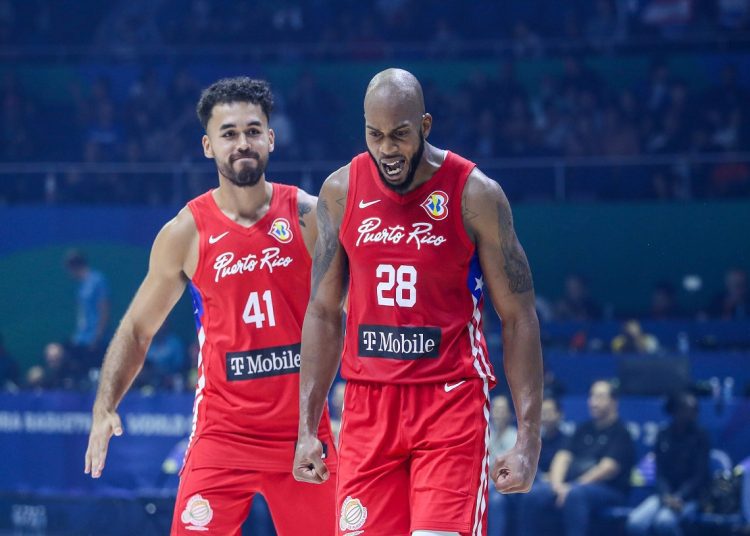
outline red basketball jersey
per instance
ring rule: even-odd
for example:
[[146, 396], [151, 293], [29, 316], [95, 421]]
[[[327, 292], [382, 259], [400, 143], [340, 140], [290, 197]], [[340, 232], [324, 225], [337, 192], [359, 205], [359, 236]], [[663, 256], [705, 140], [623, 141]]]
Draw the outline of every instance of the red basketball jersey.
[[431, 179], [402, 196], [384, 185], [369, 154], [364, 152], [353, 159], [350, 166], [348, 196], [340, 233], [340, 240], [348, 256], [350, 273], [349, 300], [342, 368], [342, 374], [346, 379], [390, 383], [421, 383], [449, 381], [480, 377], [494, 385], [495, 379], [482, 332], [482, 274], [474, 246], [464, 228], [461, 203], [464, 186], [475, 164], [449, 151], [444, 162]]
[[[299, 226], [296, 187], [274, 184], [269, 211], [251, 227], [246, 228], [228, 218], [218, 207], [210, 191], [187, 203], [199, 232], [199, 260], [190, 287], [193, 297], [200, 350], [192, 436], [188, 456], [193, 452], [204, 459], [192, 461], [198, 466], [205, 465], [291, 471], [298, 426], [300, 349], [302, 324], [309, 297], [311, 260]], [[330, 455], [335, 455], [330, 438], [330, 423], [326, 410], [321, 421], [320, 440], [328, 443]], [[192, 448], [200, 441], [205, 448]]]

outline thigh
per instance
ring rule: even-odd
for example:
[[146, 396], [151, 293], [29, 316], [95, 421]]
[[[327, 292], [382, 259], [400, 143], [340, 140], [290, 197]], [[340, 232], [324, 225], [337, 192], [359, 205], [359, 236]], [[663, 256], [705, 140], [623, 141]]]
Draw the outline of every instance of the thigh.
[[490, 484], [488, 447], [489, 437], [489, 398], [486, 384], [479, 380], [472, 380], [446, 392], [444, 384], [414, 387], [409, 391], [414, 398], [406, 407], [411, 407], [404, 422], [414, 424], [407, 427], [411, 441], [411, 530], [424, 529], [479, 534], [486, 533], [487, 518], [488, 488]]
[[190, 534], [194, 535], [199, 532], [209, 530], [213, 533], [231, 536], [240, 534], [242, 524], [247, 516], [257, 485], [257, 475], [250, 471], [225, 468], [193, 467], [189, 460], [182, 472], [173, 516], [171, 532], [172, 536]]
[[261, 476], [261, 482], [260, 491], [267, 501], [278, 536], [294, 536], [303, 534], [311, 536], [332, 536], [335, 532], [335, 471], [327, 482], [319, 485], [299, 482], [295, 480], [290, 470], [288, 473], [266, 473]]
[[363, 531], [369, 536], [406, 536], [409, 532], [410, 517], [409, 506], [409, 476], [407, 468], [408, 454], [401, 445], [399, 402], [400, 398], [398, 386], [347, 382], [339, 443], [339, 461], [336, 488], [336, 515], [335, 522], [338, 535]]

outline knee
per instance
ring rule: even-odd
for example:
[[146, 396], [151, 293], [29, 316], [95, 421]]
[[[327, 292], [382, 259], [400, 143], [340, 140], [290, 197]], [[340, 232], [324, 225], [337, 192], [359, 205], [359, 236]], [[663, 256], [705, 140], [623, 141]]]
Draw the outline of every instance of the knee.
[[654, 521], [653, 528], [654, 533], [659, 536], [672, 536], [678, 533], [678, 525], [679, 523], [677, 517], [670, 511], [662, 509], [656, 517]]

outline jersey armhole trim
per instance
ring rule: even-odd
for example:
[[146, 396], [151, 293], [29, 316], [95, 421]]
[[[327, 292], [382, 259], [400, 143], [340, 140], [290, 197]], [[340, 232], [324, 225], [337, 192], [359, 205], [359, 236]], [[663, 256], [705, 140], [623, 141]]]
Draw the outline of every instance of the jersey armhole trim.
[[471, 173], [477, 168], [473, 163], [466, 173], [462, 177], [456, 190], [459, 200], [459, 215], [454, 220], [456, 231], [461, 241], [468, 251], [468, 258], [470, 260], [476, 250], [476, 245], [471, 239], [466, 228], [463, 218], [463, 195]]
[[290, 217], [292, 221], [291, 224], [295, 233], [298, 233], [300, 246], [299, 246], [302, 251], [302, 255], [308, 267], [312, 266], [312, 256], [307, 247], [301, 223], [301, 218], [299, 214], [299, 195], [302, 190], [295, 186], [290, 186], [290, 202], [291, 212]]
[[[339, 242], [341, 243], [343, 249], [343, 238], [345, 233], [352, 218], [354, 199], [356, 196], [356, 187], [357, 183], [355, 169], [358, 159], [356, 158], [350, 162], [347, 190], [347, 196], [341, 223], [338, 235]], [[353, 181], [353, 176], [355, 177]]]
[[188, 207], [192, 215], [195, 224], [198, 237], [198, 257], [196, 263], [196, 269], [193, 275], [189, 280], [192, 282], [199, 281], [203, 271], [203, 260], [205, 253], [205, 247], [202, 238], [202, 229], [203, 223], [199, 215], [200, 209], [196, 205], [197, 199], [188, 203]]

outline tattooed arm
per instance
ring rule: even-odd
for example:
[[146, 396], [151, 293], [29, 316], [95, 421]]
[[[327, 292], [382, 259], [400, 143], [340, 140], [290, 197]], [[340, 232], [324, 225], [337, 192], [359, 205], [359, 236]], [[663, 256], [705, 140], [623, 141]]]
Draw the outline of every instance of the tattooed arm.
[[317, 437], [318, 427], [329, 390], [340, 361], [342, 332], [342, 314], [348, 279], [348, 262], [338, 236], [348, 191], [349, 165], [333, 173], [325, 182], [321, 190], [317, 206], [317, 220], [318, 234], [313, 260], [311, 294], [303, 325], [300, 378], [300, 416], [298, 438], [293, 469], [294, 477], [301, 482], [321, 483], [328, 479], [330, 473], [322, 459], [322, 445]]
[[540, 427], [543, 379], [539, 324], [535, 309], [535, 300], [532, 277], [527, 259], [515, 233], [511, 211], [507, 198], [498, 184], [475, 169], [466, 184], [462, 202], [464, 224], [468, 233], [476, 245], [485, 283], [493, 305], [501, 318], [504, 354], [503, 359], [505, 373], [510, 387], [518, 423], [518, 436], [515, 448], [496, 459], [491, 473], [499, 491], [507, 493], [528, 491], [534, 479], [541, 446]]
[[317, 215], [316, 207], [317, 203], [317, 197], [311, 195], [301, 189], [298, 189], [298, 212], [299, 222], [305, 244], [311, 256], [313, 255], [314, 249], [318, 234], [317, 223], [316, 219]]

